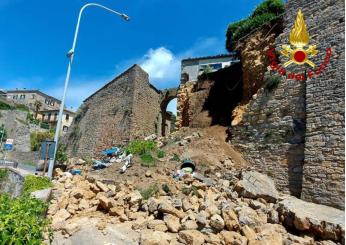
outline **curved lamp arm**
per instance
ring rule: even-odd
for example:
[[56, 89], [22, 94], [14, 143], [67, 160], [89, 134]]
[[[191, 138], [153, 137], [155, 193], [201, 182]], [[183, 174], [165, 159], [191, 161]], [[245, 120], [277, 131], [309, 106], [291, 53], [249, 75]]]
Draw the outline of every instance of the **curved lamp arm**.
[[71, 50], [67, 53], [67, 57], [70, 58], [70, 62], [72, 63], [74, 53], [78, 35], [81, 18], [83, 13], [86, 8], [92, 6], [99, 7], [112, 13], [116, 14], [121, 17], [125, 20], [127, 21], [130, 19], [126, 14], [118, 12], [109, 8], [97, 3], [87, 3], [89, 4], [85, 4], [80, 10], [76, 27], [74, 36], [73, 43]]

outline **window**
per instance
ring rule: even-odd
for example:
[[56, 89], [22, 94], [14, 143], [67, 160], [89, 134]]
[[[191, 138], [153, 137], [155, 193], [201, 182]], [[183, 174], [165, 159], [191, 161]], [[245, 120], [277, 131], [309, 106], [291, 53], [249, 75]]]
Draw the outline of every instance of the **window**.
[[20, 99], [22, 100], [23, 99], [24, 100], [25, 99], [25, 95], [20, 95]]
[[66, 132], [68, 131], [68, 126], [63, 126], [63, 131]]
[[67, 122], [69, 119], [69, 114], [66, 114], [65, 118]]
[[51, 113], [48, 114], [48, 119], [46, 120], [50, 121], [51, 119]]
[[18, 95], [14, 95], [13, 98], [13, 99], [17, 100], [18, 99]]
[[54, 101], [50, 101], [50, 105], [53, 106], [54, 106]]
[[32, 99], [35, 99], [35, 94], [32, 94]]
[[57, 121], [58, 114], [56, 112], [54, 115], [54, 121]]

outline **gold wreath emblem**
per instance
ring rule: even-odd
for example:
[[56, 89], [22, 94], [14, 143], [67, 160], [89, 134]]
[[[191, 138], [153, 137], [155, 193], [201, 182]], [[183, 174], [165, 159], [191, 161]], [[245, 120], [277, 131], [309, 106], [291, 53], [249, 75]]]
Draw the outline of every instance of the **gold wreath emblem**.
[[[310, 55], [311, 56], [315, 56], [318, 52], [316, 49], [316, 45], [309, 45], [305, 51], [304, 47], [309, 43], [309, 35], [304, 19], [302, 11], [299, 9], [294, 25], [290, 33], [289, 38], [290, 45], [282, 45], [283, 49], [279, 52], [283, 55], [291, 59], [283, 64], [284, 68], [293, 63], [300, 65], [306, 63], [312, 67], [315, 67], [315, 65], [312, 61], [308, 59]], [[293, 49], [291, 48], [291, 44], [295, 48]]]

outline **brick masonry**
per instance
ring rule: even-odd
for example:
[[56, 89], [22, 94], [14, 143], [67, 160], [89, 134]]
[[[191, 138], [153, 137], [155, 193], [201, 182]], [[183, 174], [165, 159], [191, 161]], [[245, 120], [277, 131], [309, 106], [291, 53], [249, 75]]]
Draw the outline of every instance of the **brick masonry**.
[[152, 86], [149, 82], [148, 74], [137, 65], [134, 65], [126, 71], [107, 84], [85, 100], [83, 104], [78, 111], [74, 121], [68, 133], [63, 140], [66, 145], [71, 156], [92, 157], [99, 153], [104, 149], [116, 145], [123, 144], [133, 139], [147, 136], [156, 132], [156, 122], [160, 112], [160, 92]]
[[[291, 0], [287, 2], [284, 22], [285, 28], [282, 34], [276, 38], [275, 44], [278, 51], [283, 44], [288, 44], [288, 36], [291, 30], [299, 8], [301, 8], [310, 34], [310, 44], [316, 44], [319, 54], [312, 59], [318, 67], [323, 61], [326, 48], [330, 47], [334, 50], [330, 63], [320, 76], [302, 81], [291, 80], [282, 78], [275, 89], [270, 90], [265, 84], [253, 98], [250, 103], [241, 123], [231, 129], [231, 142], [243, 153], [245, 158], [259, 170], [272, 176], [280, 190], [298, 196], [305, 200], [344, 209], [344, 67], [344, 1], [336, 1], [310, 0], [306, 1]], [[307, 69], [309, 67], [290, 65], [287, 70], [294, 71]], [[274, 72], [267, 72], [267, 76], [273, 76]]]

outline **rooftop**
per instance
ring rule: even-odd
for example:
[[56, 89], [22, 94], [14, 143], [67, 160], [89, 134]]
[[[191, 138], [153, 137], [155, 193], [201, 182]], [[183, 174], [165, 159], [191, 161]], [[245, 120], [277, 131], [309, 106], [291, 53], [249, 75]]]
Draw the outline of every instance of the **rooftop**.
[[236, 52], [232, 52], [228, 54], [222, 54], [210, 56], [198, 57], [194, 57], [183, 59], [182, 62], [187, 61], [193, 61], [198, 60], [211, 59], [228, 58], [233, 58], [237, 56], [239, 54]]
[[[51, 112], [49, 113], [54, 112], [59, 112], [59, 109], [55, 109], [57, 110], [41, 110], [39, 111], [40, 113]], [[65, 112], [72, 114], [76, 114], [76, 112], [66, 109], [64, 109], [64, 113]]]
[[39, 94], [45, 97], [47, 97], [54, 100], [59, 103], [61, 103], [61, 101], [51, 96], [44, 93], [39, 90], [33, 90], [21, 89], [18, 89], [14, 90], [8, 90], [5, 92], [10, 93], [22, 93], [20, 94], [27, 93], [34, 93]]

